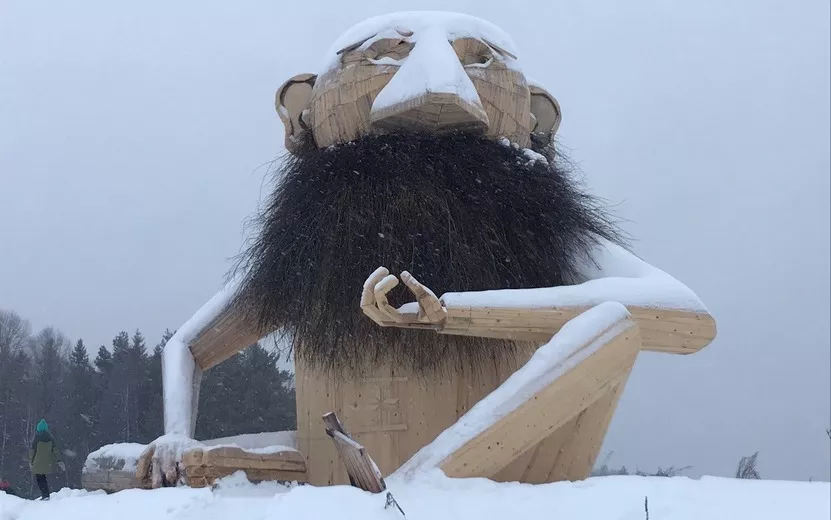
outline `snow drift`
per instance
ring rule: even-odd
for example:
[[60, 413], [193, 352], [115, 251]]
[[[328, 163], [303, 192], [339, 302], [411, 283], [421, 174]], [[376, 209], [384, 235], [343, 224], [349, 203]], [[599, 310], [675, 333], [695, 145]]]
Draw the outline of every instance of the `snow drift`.
[[[529, 519], [640, 520], [645, 518], [645, 498], [649, 509], [649, 518], [665, 520], [782, 520], [827, 520], [831, 514], [831, 486], [826, 482], [797, 482], [744, 480], [710, 477], [700, 479], [628, 476], [591, 478], [580, 482], [561, 482], [542, 485], [500, 484], [484, 479], [448, 479], [436, 470], [418, 476], [416, 480], [387, 479], [388, 487], [410, 520], [474, 519], [479, 520]], [[251, 484], [239, 473], [220, 481], [216, 489], [169, 488], [149, 491], [129, 490], [110, 495], [65, 489], [53, 494], [49, 502], [28, 501], [0, 493], [0, 520], [39, 520], [47, 518], [66, 520], [85, 520], [95, 518], [115, 518], [119, 520], [174, 519], [215, 520], [237, 518], [248, 520], [295, 520], [327, 518], [371, 520], [390, 520], [403, 517], [395, 508], [385, 509], [385, 494], [373, 495], [348, 486], [317, 487], [307, 486], [285, 486], [274, 483]]]

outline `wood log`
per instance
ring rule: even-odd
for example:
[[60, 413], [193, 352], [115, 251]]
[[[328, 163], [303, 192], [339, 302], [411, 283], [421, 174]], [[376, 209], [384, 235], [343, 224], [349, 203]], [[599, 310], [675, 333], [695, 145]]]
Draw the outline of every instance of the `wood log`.
[[213, 484], [217, 479], [231, 475], [242, 470], [250, 481], [262, 481], [307, 482], [305, 458], [296, 450], [288, 450], [272, 453], [251, 453], [240, 448], [223, 446], [205, 450], [200, 448], [185, 451], [182, 458], [185, 482], [192, 487], [201, 487]]

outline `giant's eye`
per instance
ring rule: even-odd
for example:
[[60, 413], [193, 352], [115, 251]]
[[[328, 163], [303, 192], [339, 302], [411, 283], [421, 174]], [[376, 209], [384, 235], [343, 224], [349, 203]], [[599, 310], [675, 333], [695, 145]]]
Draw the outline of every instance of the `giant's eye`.
[[466, 38], [460, 38], [450, 42], [463, 66], [487, 65], [493, 58], [493, 52], [489, 46], [482, 41], [476, 38]]
[[384, 58], [389, 58], [397, 61], [406, 58], [414, 47], [414, 43], [402, 39], [388, 38], [384, 38], [373, 42], [364, 52], [365, 58], [372, 60], [378, 60]]

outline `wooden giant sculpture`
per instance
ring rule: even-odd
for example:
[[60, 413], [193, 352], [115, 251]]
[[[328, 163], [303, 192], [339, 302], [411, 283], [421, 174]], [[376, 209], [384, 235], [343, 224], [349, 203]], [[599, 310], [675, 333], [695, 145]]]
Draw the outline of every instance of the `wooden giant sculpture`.
[[[587, 477], [639, 350], [683, 354], [695, 353], [715, 338], [715, 322], [695, 294], [677, 280], [633, 255], [596, 200], [578, 188], [553, 141], [562, 117], [556, 98], [524, 77], [514, 42], [495, 26], [473, 17], [448, 13], [398, 13], [364, 21], [343, 34], [329, 50], [321, 73], [296, 75], [279, 87], [275, 100], [289, 154], [275, 191], [259, 218], [260, 234], [243, 256], [231, 281], [170, 339], [163, 354], [165, 433], [139, 456], [136, 479], [148, 488], [178, 483], [203, 485], [238, 468], [259, 479], [297, 478], [316, 485], [347, 483], [346, 473], [321, 419], [334, 411], [386, 476], [436, 466], [452, 477], [476, 476], [534, 483]], [[276, 330], [291, 340], [295, 362], [298, 422], [294, 445], [268, 451], [193, 439], [200, 374]], [[387, 268], [395, 270], [417, 301], [400, 305], [390, 301], [398, 281]], [[448, 291], [439, 299], [428, 286]]]

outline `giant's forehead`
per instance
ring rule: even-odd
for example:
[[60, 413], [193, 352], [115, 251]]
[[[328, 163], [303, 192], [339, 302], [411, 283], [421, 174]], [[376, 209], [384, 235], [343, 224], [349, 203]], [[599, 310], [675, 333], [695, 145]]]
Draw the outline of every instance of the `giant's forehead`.
[[367, 19], [353, 26], [336, 39], [327, 52], [321, 73], [325, 72], [337, 65], [339, 59], [338, 52], [346, 47], [382, 33], [388, 33], [397, 29], [413, 32], [412, 40], [417, 42], [419, 33], [428, 28], [444, 32], [449, 40], [464, 37], [471, 37], [485, 39], [516, 55], [515, 44], [508, 34], [492, 23], [466, 14], [438, 11], [413, 11], [393, 13]]

